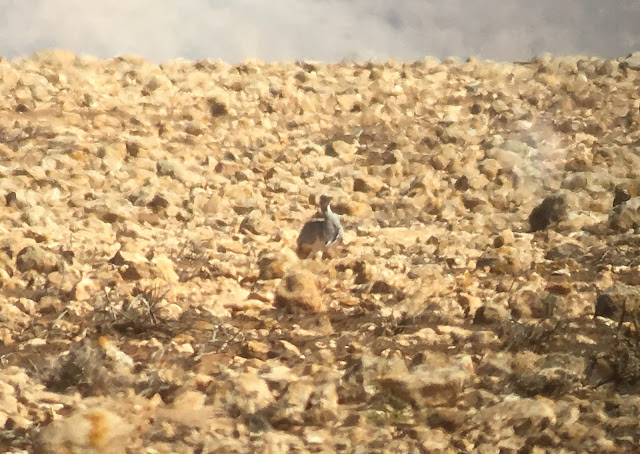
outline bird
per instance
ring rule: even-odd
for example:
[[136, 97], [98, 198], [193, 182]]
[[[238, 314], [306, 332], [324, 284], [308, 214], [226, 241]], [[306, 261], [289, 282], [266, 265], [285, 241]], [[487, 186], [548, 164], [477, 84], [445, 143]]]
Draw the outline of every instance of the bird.
[[319, 205], [324, 219], [313, 219], [305, 223], [301, 230], [297, 240], [297, 255], [301, 258], [307, 258], [315, 254], [319, 251], [323, 251], [323, 253], [338, 244], [342, 244], [343, 240], [344, 230], [339, 216], [331, 210], [330, 204], [332, 197], [327, 194], [320, 196]]

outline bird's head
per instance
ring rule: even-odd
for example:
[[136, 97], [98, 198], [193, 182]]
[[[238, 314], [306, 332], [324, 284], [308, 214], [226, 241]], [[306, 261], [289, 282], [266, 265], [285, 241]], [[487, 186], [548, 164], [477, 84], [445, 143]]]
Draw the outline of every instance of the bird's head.
[[323, 212], [325, 212], [332, 200], [332, 199], [331, 195], [323, 194], [320, 198], [319, 203], [320, 207]]

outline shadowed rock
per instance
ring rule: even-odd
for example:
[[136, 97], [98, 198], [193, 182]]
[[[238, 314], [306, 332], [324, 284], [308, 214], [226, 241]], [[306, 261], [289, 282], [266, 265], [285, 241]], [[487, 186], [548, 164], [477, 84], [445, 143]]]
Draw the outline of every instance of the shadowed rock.
[[562, 196], [550, 196], [545, 198], [542, 203], [533, 209], [529, 217], [529, 221], [532, 233], [534, 232], [546, 229], [550, 224], [564, 220], [567, 216], [567, 204], [565, 198]]

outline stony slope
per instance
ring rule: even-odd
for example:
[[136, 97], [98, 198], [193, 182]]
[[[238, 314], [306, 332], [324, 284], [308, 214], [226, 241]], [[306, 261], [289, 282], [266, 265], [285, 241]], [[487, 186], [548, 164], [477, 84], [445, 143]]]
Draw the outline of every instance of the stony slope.
[[[640, 439], [638, 385], [640, 362], [635, 324], [638, 278], [640, 131], [640, 66], [638, 55], [616, 60], [546, 56], [518, 64], [460, 60], [342, 64], [176, 61], [157, 66], [134, 56], [97, 60], [60, 51], [44, 51], [23, 59], [0, 62], [0, 194], [5, 195], [0, 217], [0, 386], [0, 447], [9, 452], [248, 452], [617, 452], [634, 448]], [[318, 195], [329, 192], [346, 229], [344, 246], [329, 256], [300, 260], [293, 251], [300, 226], [315, 214]]]

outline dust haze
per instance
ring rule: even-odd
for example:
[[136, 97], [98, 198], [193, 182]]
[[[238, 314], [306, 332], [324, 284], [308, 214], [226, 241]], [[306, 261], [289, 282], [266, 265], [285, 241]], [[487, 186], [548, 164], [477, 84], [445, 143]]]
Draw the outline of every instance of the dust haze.
[[236, 0], [130, 0], [126, 2], [107, 0], [5, 0], [0, 5], [0, 54], [10, 59], [50, 47], [61, 48], [102, 58], [125, 54], [136, 54], [158, 63], [175, 58], [200, 59], [219, 59], [233, 63], [249, 58], [258, 58], [268, 61], [304, 59], [334, 62], [346, 59], [357, 60], [414, 60], [430, 55], [442, 58], [449, 56], [468, 57], [508, 61], [527, 59], [545, 52], [561, 55], [576, 54], [606, 57], [619, 57], [640, 49], [640, 3], [635, 0], [604, 2], [597, 0], [545, 0], [533, 2], [525, 0], [502, 1], [498, 0], [399, 0]]

